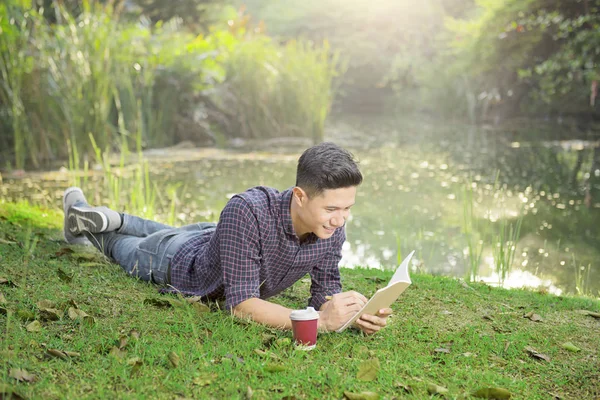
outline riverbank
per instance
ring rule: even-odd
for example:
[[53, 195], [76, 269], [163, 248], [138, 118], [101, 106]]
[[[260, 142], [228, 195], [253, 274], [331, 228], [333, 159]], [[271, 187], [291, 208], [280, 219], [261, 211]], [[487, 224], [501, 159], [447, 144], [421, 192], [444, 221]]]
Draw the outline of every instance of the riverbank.
[[[395, 314], [386, 330], [367, 338], [354, 331], [320, 335], [317, 349], [307, 353], [294, 350], [290, 343], [291, 335], [233, 318], [215, 304], [208, 306], [158, 294], [155, 287], [131, 279], [90, 249], [65, 246], [61, 239], [62, 214], [57, 210], [46, 210], [22, 204], [4, 203], [0, 205], [0, 285], [1, 377], [0, 394], [15, 393], [24, 398], [343, 398], [429, 398], [428, 391], [448, 389], [447, 398], [463, 398], [482, 388], [503, 388], [515, 398], [540, 399], [588, 399], [600, 397], [600, 321], [590, 313], [600, 313], [599, 300], [552, 295], [542, 292], [496, 289], [483, 284], [467, 284], [456, 279], [427, 275], [414, 275], [413, 284], [393, 307]], [[388, 280], [391, 272], [365, 269], [342, 269], [344, 287], [370, 295]], [[305, 307], [310, 282], [306, 278], [273, 300], [293, 308]]]

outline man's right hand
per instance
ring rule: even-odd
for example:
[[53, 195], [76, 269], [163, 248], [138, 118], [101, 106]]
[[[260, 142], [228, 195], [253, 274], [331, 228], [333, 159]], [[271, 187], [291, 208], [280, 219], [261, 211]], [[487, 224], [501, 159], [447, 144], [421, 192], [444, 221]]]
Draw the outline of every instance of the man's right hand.
[[322, 305], [320, 310], [319, 327], [319, 331], [333, 331], [338, 329], [366, 304], [367, 300], [365, 296], [355, 291], [349, 291], [333, 295], [331, 299]]

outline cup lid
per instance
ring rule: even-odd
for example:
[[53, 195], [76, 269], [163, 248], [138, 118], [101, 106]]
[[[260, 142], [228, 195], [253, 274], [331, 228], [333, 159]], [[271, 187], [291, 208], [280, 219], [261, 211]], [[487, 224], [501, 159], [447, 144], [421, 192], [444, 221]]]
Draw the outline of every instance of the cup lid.
[[312, 307], [308, 307], [304, 310], [293, 310], [290, 315], [290, 319], [298, 321], [319, 319], [319, 313]]

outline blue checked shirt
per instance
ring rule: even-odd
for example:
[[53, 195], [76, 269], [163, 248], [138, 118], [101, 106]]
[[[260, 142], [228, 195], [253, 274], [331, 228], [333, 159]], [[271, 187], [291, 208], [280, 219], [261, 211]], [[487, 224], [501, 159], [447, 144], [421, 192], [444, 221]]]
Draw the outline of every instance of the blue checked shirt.
[[325, 301], [325, 297], [342, 291], [338, 266], [345, 237], [344, 228], [338, 228], [330, 239], [321, 239], [311, 233], [306, 241], [300, 242], [293, 228], [290, 210], [292, 190], [288, 189], [280, 193], [275, 189], [258, 186], [234, 196], [227, 204], [221, 213], [219, 221], [215, 230], [189, 240], [175, 254], [171, 262], [171, 285], [180, 293], [214, 299], [225, 298], [227, 310], [250, 298], [266, 299], [279, 293], [293, 284], [308, 273], [311, 278], [311, 296], [308, 304], [318, 310]]

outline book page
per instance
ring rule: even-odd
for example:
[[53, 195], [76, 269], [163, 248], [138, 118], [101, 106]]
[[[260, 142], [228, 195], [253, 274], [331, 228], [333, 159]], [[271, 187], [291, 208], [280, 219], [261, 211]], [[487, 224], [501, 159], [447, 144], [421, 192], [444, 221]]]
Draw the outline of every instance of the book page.
[[359, 312], [358, 312], [340, 328], [336, 332], [341, 332], [353, 323], [364, 314], [375, 315], [380, 309], [390, 307], [411, 283], [408, 272], [408, 265], [414, 253], [414, 250], [405, 258], [396, 271], [387, 286], [378, 290], [362, 308]]

